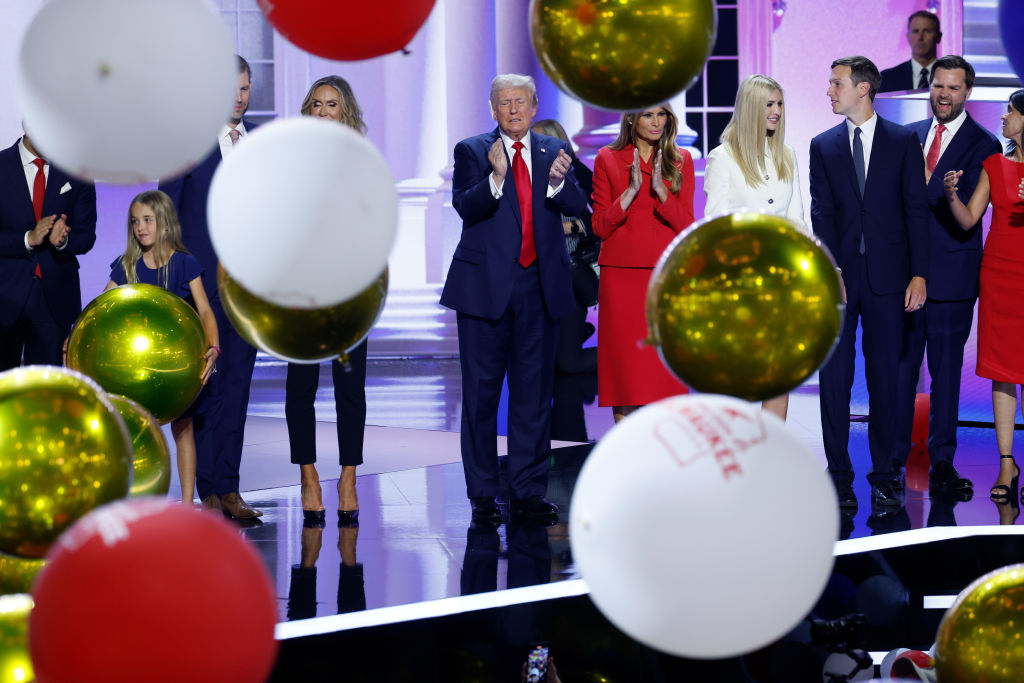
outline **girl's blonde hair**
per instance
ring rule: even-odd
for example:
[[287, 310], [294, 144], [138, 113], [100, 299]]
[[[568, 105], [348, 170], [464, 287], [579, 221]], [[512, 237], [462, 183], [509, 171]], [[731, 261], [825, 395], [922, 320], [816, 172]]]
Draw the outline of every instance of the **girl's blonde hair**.
[[[662, 177], [669, 182], [672, 193], [678, 194], [682, 183], [682, 171], [677, 167], [677, 163], [681, 164], [682, 156], [676, 144], [676, 138], [678, 127], [677, 118], [670, 104], [666, 102], [657, 107], [665, 110], [667, 114], [667, 122], [657, 146], [662, 153]], [[617, 138], [609, 147], [612, 151], [618, 151], [631, 144], [636, 146], [637, 136], [635, 122], [644, 112], [633, 112], [623, 114], [620, 124], [620, 131]]]
[[132, 284], [138, 283], [136, 266], [143, 253], [134, 233], [131, 218], [131, 207], [140, 204], [154, 211], [157, 229], [157, 234], [153, 249], [159, 264], [158, 278], [161, 286], [166, 289], [168, 285], [170, 257], [177, 251], [188, 253], [182, 241], [180, 225], [173, 202], [167, 194], [158, 190], [151, 190], [140, 193], [131, 200], [127, 222], [127, 249], [120, 259], [125, 272], [127, 283]]
[[[737, 93], [733, 115], [719, 139], [724, 144], [740, 168], [748, 185], [753, 188], [763, 183], [765, 151], [770, 152], [779, 179], [784, 182], [791, 182], [795, 175], [795, 164], [785, 146], [785, 109], [783, 103], [783, 89], [777, 81], [765, 75], [756, 74], [747, 77], [741, 83]], [[766, 119], [766, 105], [772, 93], [777, 90], [780, 94], [780, 118], [776, 129], [772, 135], [768, 134]]]

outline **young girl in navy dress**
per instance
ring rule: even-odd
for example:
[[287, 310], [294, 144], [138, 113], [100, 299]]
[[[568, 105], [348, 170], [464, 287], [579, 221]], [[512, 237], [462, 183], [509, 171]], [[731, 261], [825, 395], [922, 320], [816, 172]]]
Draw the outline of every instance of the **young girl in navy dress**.
[[[195, 258], [187, 252], [182, 242], [180, 225], [172, 201], [168, 195], [158, 190], [142, 192], [133, 199], [129, 209], [127, 246], [126, 251], [111, 264], [110, 280], [103, 291], [119, 285], [141, 283], [159, 286], [181, 297], [196, 309], [207, 338], [211, 344], [205, 355], [206, 362], [201, 378], [204, 386], [214, 370], [216, 360], [220, 354], [217, 324], [204, 290], [202, 280], [203, 268]], [[183, 503], [192, 503], [196, 472], [196, 455], [191, 408], [170, 424], [176, 445], [177, 463]]]

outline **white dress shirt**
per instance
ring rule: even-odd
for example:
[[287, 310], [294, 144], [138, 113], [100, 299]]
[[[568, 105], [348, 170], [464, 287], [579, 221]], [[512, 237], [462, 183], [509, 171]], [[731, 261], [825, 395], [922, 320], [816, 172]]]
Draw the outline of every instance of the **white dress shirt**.
[[[228, 124], [223, 124], [218, 137], [218, 141], [222, 156], [222, 159], [226, 159], [233, 150], [233, 146], [230, 135], [231, 128]], [[240, 134], [239, 141], [247, 134], [244, 123], [240, 121], [235, 128]]]
[[[521, 152], [524, 163], [531, 178], [531, 187], [533, 182], [530, 144], [531, 140], [531, 135], [527, 134], [520, 141], [523, 145]], [[516, 150], [512, 148], [515, 141], [499, 129], [500, 136], [505, 147], [509, 162], [507, 173], [514, 173], [511, 166]], [[489, 174], [489, 183], [492, 195], [496, 199], [500, 199], [503, 194], [503, 187], [498, 187], [494, 179], [494, 173]], [[551, 198], [560, 191], [564, 184], [564, 179], [556, 188], [552, 188], [548, 185], [546, 197]]]
[[789, 182], [779, 179], [771, 152], [766, 150], [762, 180], [756, 187], [749, 187], [740, 167], [726, 144], [722, 144], [710, 152], [707, 158], [704, 182], [704, 191], [707, 198], [704, 215], [709, 216], [742, 208], [762, 210], [787, 217], [795, 222], [806, 235], [811, 232], [804, 221], [802, 202], [795, 153], [792, 147], [786, 144], [785, 151], [793, 161], [794, 178]]
[[[18, 143], [20, 158], [22, 162], [28, 189], [30, 199], [34, 201], [35, 199], [33, 195], [34, 191], [35, 179], [39, 168], [34, 164], [34, 160], [38, 157], [28, 150], [24, 143], [24, 137]], [[24, 233], [24, 244], [27, 251], [31, 252], [34, 249], [29, 245], [28, 238], [31, 230]], [[50, 165], [47, 161], [43, 167], [44, 177], [48, 183], [49, 177]], [[56, 249], [61, 250], [65, 248], [67, 244], [66, 240]]]
[[854, 135], [855, 128], [861, 128], [861, 138], [864, 156], [865, 182], [869, 172], [869, 162], [871, 155], [872, 142], [878, 119], [877, 114], [873, 113], [870, 119], [869, 119], [859, 126], [854, 125], [848, 118], [846, 122], [848, 129], [849, 142], [852, 154]]
[[920, 64], [917, 60], [912, 58], [910, 61], [912, 69], [912, 85], [910, 89], [916, 89], [923, 69], [927, 68], [929, 75], [929, 82], [933, 74], [933, 70], [936, 59], [926, 66]]
[[[945, 124], [945, 129], [941, 138], [939, 156], [940, 160], [942, 155], [948, 147], [953, 138], [966, 119], [967, 113], [965, 109], [953, 120]], [[937, 119], [933, 117], [925, 143], [923, 147], [925, 154], [930, 150], [933, 140], [935, 136], [938, 123]]]

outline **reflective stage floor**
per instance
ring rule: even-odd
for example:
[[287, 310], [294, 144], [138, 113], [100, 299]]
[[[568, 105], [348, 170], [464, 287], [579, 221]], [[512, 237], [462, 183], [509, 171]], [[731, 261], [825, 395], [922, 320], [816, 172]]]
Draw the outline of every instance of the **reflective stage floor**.
[[[610, 409], [596, 407], [596, 378], [588, 376], [562, 378], [556, 391], [549, 497], [563, 509], [559, 523], [548, 528], [502, 524], [497, 530], [472, 527], [459, 452], [460, 389], [458, 363], [453, 360], [370, 360], [367, 384], [368, 411], [365, 462], [359, 471], [360, 526], [338, 530], [333, 513], [336, 508], [337, 448], [329, 367], [323, 365], [318, 400], [318, 463], [328, 516], [325, 529], [303, 528], [297, 466], [290, 465], [283, 407], [284, 366], [261, 361], [254, 378], [241, 479], [247, 501], [265, 512], [259, 523], [240, 530], [258, 548], [275, 580], [281, 623], [277, 631], [283, 645], [275, 680], [316, 680], [315, 666], [301, 676], [294, 667], [310, 665], [307, 638], [342, 638], [331, 647], [362, 642], [356, 634], [415, 621], [440, 633], [436, 620], [455, 619], [466, 612], [512, 609], [514, 605], [544, 604], [543, 610], [561, 609], [606, 626], [608, 639], [623, 638], [593, 610], [573, 563], [568, 539], [567, 512], [576, 476], [593, 443], [612, 427]], [[907, 572], [923, 572], [952, 596], [987, 568], [1024, 560], [1024, 549], [1014, 530], [992, 527], [1016, 523], [1019, 507], [997, 506], [987, 496], [997, 468], [993, 430], [961, 427], [956, 466], [975, 483], [978, 494], [968, 502], [929, 497], [926, 464], [908, 467], [906, 505], [898, 510], [873, 514], [869, 502], [866, 422], [852, 424], [850, 450], [858, 476], [855, 488], [862, 505], [856, 515], [844, 520], [838, 555], [866, 554], [885, 566], [875, 555], [929, 541], [925, 564]], [[788, 423], [820, 458], [824, 467], [815, 386], [793, 393]], [[908, 617], [915, 628], [891, 630], [865, 645], [868, 649], [927, 648], [941, 609], [926, 620]], [[411, 626], [395, 642], [434, 642]], [[640, 654], [640, 661], [662, 661], [651, 672], [673, 670], [656, 653]], [[962, 557], [978, 543], [985, 544], [987, 560]], [[479, 676], [437, 680], [519, 680], [518, 675], [502, 679], [481, 671]], [[704, 680], [776, 680], [770, 677], [716, 676]], [[530, 640], [545, 640], [543, 630], [528, 629]], [[558, 666], [564, 680], [580, 680], [562, 665]], [[516, 642], [505, 655], [514, 659], [521, 643]], [[723, 595], [723, 609], [736, 608]], [[826, 618], [844, 616], [833, 608]], [[987, 527], [977, 531], [950, 527]]]

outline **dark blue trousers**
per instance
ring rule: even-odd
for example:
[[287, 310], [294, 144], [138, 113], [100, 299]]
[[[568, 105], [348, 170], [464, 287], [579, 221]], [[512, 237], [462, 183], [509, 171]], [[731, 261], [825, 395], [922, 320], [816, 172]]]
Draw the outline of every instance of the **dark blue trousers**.
[[213, 494], [222, 495], [239, 491], [239, 473], [250, 388], [257, 351], [237, 333], [225, 313], [217, 296], [209, 301], [217, 321], [221, 353], [217, 363], [217, 370], [211, 377], [201, 397], [193, 418], [197, 455], [197, 493], [201, 499]]
[[28, 298], [22, 310], [12, 324], [0, 326], [0, 371], [18, 367], [24, 361], [24, 365], [62, 365], [62, 346], [70, 331], [69, 327], [61, 326], [55, 321], [47, 303], [41, 281], [33, 276]]
[[957, 444], [956, 437], [964, 349], [972, 327], [975, 299], [956, 301], [935, 301], [929, 298], [922, 310], [904, 315], [904, 340], [899, 369], [898, 437], [896, 457], [899, 462], [905, 464], [909, 453], [913, 425], [916, 391], [921, 363], [927, 350], [928, 371], [931, 376], [928, 450], [931, 463], [944, 462], [952, 463]]
[[503, 380], [507, 374], [509, 387], [508, 418], [508, 475], [512, 498], [517, 499], [546, 494], [549, 466], [550, 430], [555, 354], [558, 325], [547, 313], [541, 293], [538, 267], [535, 262], [531, 267], [517, 270], [509, 304], [499, 319], [491, 320], [459, 313], [457, 317], [462, 377], [461, 450], [469, 498], [498, 495], [497, 416]]
[[870, 412], [868, 436], [872, 465], [868, 478], [873, 485], [891, 480], [894, 468], [893, 456], [896, 435], [897, 376], [901, 344], [905, 293], [877, 294], [870, 289], [865, 257], [861, 256], [856, 266], [843, 272], [848, 301], [840, 337], [832, 356], [819, 370], [819, 393], [824, 446], [830, 474], [836, 486], [841, 488], [853, 484], [854, 474], [848, 448], [849, 438], [850, 402], [855, 366], [855, 342], [858, 319], [863, 327], [862, 343]]

